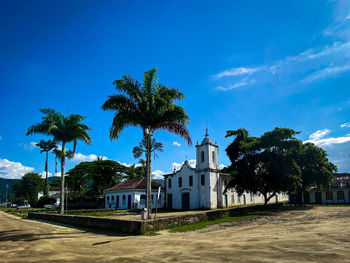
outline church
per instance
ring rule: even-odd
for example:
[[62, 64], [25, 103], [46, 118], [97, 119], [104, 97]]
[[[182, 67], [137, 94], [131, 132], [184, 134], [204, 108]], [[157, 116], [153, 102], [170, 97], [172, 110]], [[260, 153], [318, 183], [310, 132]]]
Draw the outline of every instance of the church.
[[[192, 210], [193, 209], [211, 209], [229, 207], [237, 205], [258, 204], [264, 203], [263, 196], [259, 194], [255, 195], [250, 193], [245, 193], [239, 196], [234, 190], [230, 190], [223, 194], [225, 188], [227, 184], [231, 179], [231, 175], [220, 172], [219, 168], [218, 153], [218, 145], [212, 142], [206, 129], [205, 136], [201, 143], [196, 145], [196, 163], [195, 167], [191, 167], [187, 159], [183, 164], [180, 169], [169, 174], [164, 174], [165, 188], [165, 206], [170, 209]], [[275, 201], [284, 201], [288, 200], [288, 194], [280, 194], [276, 196]]]

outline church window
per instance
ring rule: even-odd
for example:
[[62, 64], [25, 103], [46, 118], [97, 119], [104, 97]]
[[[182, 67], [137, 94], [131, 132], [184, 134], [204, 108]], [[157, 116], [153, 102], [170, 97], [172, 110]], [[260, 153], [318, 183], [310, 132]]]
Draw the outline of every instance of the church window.
[[215, 165], [215, 151], [212, 151], [212, 160]]
[[178, 180], [179, 187], [182, 187], [182, 177], [179, 177]]
[[189, 186], [193, 186], [193, 176], [189, 176]]
[[168, 188], [170, 189], [172, 187], [172, 183], [170, 177], [168, 180]]
[[235, 203], [234, 194], [232, 194], [231, 197], [231, 203], [234, 204]]
[[112, 194], [111, 200], [114, 201], [114, 196]]
[[109, 201], [109, 196], [107, 196], [107, 201]]
[[201, 162], [204, 162], [204, 151], [201, 151]]
[[126, 195], [123, 195], [122, 198], [122, 205], [126, 205]]
[[203, 173], [201, 176], [201, 185], [205, 185], [205, 176]]

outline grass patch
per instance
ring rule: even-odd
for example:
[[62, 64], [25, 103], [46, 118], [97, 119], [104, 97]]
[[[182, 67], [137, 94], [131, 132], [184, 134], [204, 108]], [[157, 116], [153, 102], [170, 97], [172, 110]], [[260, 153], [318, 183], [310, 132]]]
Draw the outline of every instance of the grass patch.
[[101, 217], [116, 216], [133, 214], [135, 213], [124, 211], [126, 210], [118, 210], [100, 211], [90, 211], [92, 212], [84, 211], [79, 211], [69, 210], [68, 213], [68, 215], [82, 216]]
[[350, 207], [350, 204], [326, 204], [326, 206], [335, 207]]
[[255, 217], [268, 214], [266, 213], [268, 212], [254, 212], [250, 213], [238, 215], [228, 217], [218, 218], [218, 219], [202, 221], [190, 224], [178, 226], [176, 226], [169, 228], [169, 232], [175, 233], [176, 232], [184, 232], [193, 231], [205, 228], [212, 225], [228, 222], [231, 222], [244, 219]]

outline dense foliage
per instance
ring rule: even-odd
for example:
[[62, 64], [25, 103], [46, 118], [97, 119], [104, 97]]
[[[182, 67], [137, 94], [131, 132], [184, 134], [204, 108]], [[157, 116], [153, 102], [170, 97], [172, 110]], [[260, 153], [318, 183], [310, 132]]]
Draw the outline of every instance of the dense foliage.
[[110, 160], [105, 160], [99, 159], [92, 162], [82, 162], [73, 168], [69, 170], [67, 174], [66, 179], [68, 186], [74, 193], [75, 197], [81, 197], [85, 195], [93, 196], [97, 198], [102, 195], [103, 195], [103, 191], [119, 183], [124, 179], [134, 178], [135, 173], [134, 168], [128, 167], [123, 165], [118, 162]]
[[44, 179], [43, 179], [36, 173], [27, 173], [18, 181], [14, 184], [13, 185], [13, 191], [14, 197], [13, 202], [15, 203], [22, 200], [26, 200], [31, 204], [29, 205], [34, 206], [37, 204], [38, 198], [38, 193], [43, 190], [44, 186]]
[[233, 142], [226, 148], [226, 152], [232, 164], [224, 170], [232, 174], [233, 178], [225, 189], [234, 188], [240, 195], [244, 192], [261, 193], [264, 197], [265, 205], [274, 196], [278, 193], [287, 192], [303, 191], [308, 188], [313, 187], [322, 187], [326, 188], [330, 186], [332, 179], [332, 173], [337, 169], [332, 163], [328, 161], [326, 152], [322, 149], [310, 143], [304, 144], [294, 136], [299, 133], [289, 128], [276, 128], [265, 133], [259, 137], [255, 137], [249, 136], [248, 131], [244, 129], [232, 130], [227, 131], [226, 137], [236, 136]]

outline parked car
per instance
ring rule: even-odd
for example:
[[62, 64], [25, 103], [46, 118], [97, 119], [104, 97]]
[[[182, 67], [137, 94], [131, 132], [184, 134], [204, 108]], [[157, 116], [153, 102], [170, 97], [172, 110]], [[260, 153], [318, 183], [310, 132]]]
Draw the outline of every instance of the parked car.
[[17, 209], [29, 209], [31, 207], [27, 200], [23, 200], [17, 205]]

